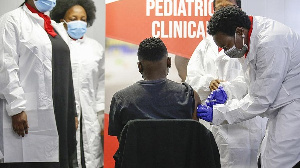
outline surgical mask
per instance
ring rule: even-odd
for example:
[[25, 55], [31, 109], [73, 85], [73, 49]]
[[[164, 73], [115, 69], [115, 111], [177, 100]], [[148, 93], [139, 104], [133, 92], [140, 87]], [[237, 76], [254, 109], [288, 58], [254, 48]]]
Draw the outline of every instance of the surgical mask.
[[56, 0], [36, 0], [38, 1], [34, 1], [34, 3], [36, 7], [38, 10], [39, 11], [43, 13], [49, 11], [51, 11], [56, 5]]
[[[248, 49], [248, 47], [244, 42], [245, 35], [244, 34], [242, 35], [243, 41], [243, 47], [240, 49], [236, 48], [236, 46], [235, 45], [229, 49], [223, 52], [231, 58], [240, 58], [244, 56]], [[236, 40], [236, 33], [235, 35], [235, 42]]]
[[86, 33], [87, 29], [87, 22], [81, 21], [80, 20], [76, 21], [71, 21], [67, 23], [64, 19], [64, 21], [67, 25], [68, 29], [67, 31], [70, 37], [74, 39], [78, 39], [82, 37]]

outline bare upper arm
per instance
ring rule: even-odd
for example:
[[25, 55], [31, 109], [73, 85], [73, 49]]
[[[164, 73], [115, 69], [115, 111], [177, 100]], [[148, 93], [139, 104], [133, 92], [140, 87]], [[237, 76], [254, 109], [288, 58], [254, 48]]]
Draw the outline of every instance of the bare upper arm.
[[200, 103], [201, 105], [201, 101], [199, 96], [197, 92], [194, 90], [194, 94], [195, 104], [194, 111], [192, 117], [193, 119], [198, 121], [197, 114], [197, 107]]

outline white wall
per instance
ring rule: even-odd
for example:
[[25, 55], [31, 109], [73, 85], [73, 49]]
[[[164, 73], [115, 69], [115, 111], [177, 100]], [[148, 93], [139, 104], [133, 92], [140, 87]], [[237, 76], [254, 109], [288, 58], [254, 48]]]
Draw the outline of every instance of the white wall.
[[[96, 8], [97, 8], [96, 17], [96, 19], [92, 27], [88, 28], [87, 33], [88, 36], [95, 39], [96, 40], [104, 47], [105, 47], [105, 1], [103, 0], [94, 0]], [[18, 7], [25, 1], [23, 0], [0, 0], [0, 16], [4, 14], [5, 13], [17, 8]]]
[[4, 15], [3, 14], [12, 10], [20, 6], [24, 1], [25, 0], [1, 0], [0, 3], [0, 15]]
[[104, 47], [105, 47], [105, 1], [103, 0], [94, 0], [97, 11], [96, 14], [96, 18], [95, 22], [94, 22], [92, 27], [88, 28], [87, 35], [92, 38], [96, 40]]
[[242, 2], [242, 9], [249, 15], [260, 16], [264, 16], [278, 21], [285, 24], [293, 29], [300, 34], [300, 20], [299, 22], [300, 12], [299, 8], [300, 6], [300, 1], [298, 0], [241, 0]]

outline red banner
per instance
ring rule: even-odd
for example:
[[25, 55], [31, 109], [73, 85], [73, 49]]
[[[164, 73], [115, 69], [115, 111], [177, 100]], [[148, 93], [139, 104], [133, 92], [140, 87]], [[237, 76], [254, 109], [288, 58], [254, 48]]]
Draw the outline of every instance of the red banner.
[[163, 40], [167, 47], [169, 52], [178, 55], [189, 58], [198, 44], [206, 35], [206, 31], [207, 23], [213, 13], [212, 0], [120, 0], [106, 5], [106, 37], [112, 38], [135, 44], [139, 44], [144, 39], [152, 36], [159, 37]]

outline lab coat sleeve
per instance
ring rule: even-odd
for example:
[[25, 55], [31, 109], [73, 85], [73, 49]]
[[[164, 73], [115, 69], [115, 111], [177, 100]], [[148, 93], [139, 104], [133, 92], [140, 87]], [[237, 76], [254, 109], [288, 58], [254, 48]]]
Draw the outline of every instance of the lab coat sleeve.
[[0, 41], [0, 96], [5, 99], [7, 103], [6, 106], [7, 112], [10, 117], [16, 114], [20, 113], [25, 110], [26, 106], [26, 102], [23, 88], [21, 87], [19, 77], [19, 69], [18, 62], [20, 54], [18, 52], [18, 44], [21, 42], [18, 38], [18, 33], [16, 30], [16, 25], [14, 25], [12, 19], [8, 17], [2, 17], [0, 21], [1, 40]]
[[187, 70], [187, 74], [186, 83], [187, 83], [192, 86], [195, 91], [199, 94], [201, 100], [204, 102], [204, 101], [210, 93], [211, 92], [209, 88], [210, 82], [215, 79], [210, 73], [211, 72], [206, 72], [204, 65], [203, 59], [205, 55], [205, 50], [207, 47], [207, 43], [206, 43], [202, 41], [197, 47], [193, 53], [188, 63]]
[[98, 83], [95, 95], [96, 97], [96, 103], [94, 107], [95, 112], [97, 112], [98, 121], [102, 129], [103, 127], [104, 113], [105, 89], [105, 85], [104, 81], [105, 76], [104, 63], [104, 55], [103, 57], [104, 52], [103, 47], [98, 43], [97, 42], [98, 53], [101, 58], [98, 65], [98, 72], [99, 70], [98, 77]]
[[238, 76], [233, 80], [231, 81], [221, 82], [220, 85], [221, 86], [223, 87], [228, 97], [228, 99], [226, 100], [236, 99], [240, 100], [241, 99], [246, 95], [248, 90], [248, 86], [245, 80], [244, 76]]
[[103, 127], [104, 117], [104, 105], [105, 107], [104, 102], [105, 97], [104, 93], [105, 95], [104, 79], [104, 67], [102, 70], [103, 72], [100, 78], [100, 81], [98, 86], [97, 95], [97, 111], [98, 109], [97, 114], [99, 123], [101, 127], [101, 128], [105, 128]]
[[290, 52], [288, 48], [278, 47], [280, 46], [268, 47], [259, 47], [256, 53], [256, 62], [252, 68], [255, 67], [255, 78], [250, 84], [249, 92], [243, 99], [239, 100], [234, 99], [229, 101], [224, 105], [223, 104], [215, 105], [213, 108], [213, 119], [212, 123], [216, 125], [225, 124], [229, 123], [230, 124], [237, 123], [242, 121], [247, 120], [259, 115], [264, 117], [266, 112], [274, 101], [281, 87], [283, 81], [287, 73], [289, 64], [290, 56]]
[[1, 162], [2, 164], [1, 159], [5, 158], [4, 157], [1, 151], [0, 152], [0, 164]]

